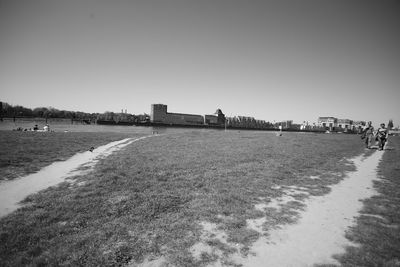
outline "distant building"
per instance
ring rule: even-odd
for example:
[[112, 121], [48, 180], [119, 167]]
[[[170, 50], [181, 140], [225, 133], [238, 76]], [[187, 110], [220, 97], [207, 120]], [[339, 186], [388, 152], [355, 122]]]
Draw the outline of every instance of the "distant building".
[[221, 110], [222, 109], [217, 109], [215, 113], [213, 113], [217, 115], [205, 115], [204, 120], [204, 124], [207, 125], [218, 125], [220, 126], [225, 125], [226, 121], [226, 120], [225, 116]]
[[316, 128], [315, 124], [316, 123], [312, 124], [308, 121], [304, 121], [302, 122], [304, 123], [300, 124], [300, 128], [298, 129], [303, 130], [311, 130], [315, 128]]
[[158, 123], [174, 125], [204, 125], [204, 117], [200, 115], [189, 114], [177, 113], [168, 113], [167, 110], [167, 105], [161, 104], [152, 104], [151, 107], [150, 121], [153, 123]]
[[205, 115], [204, 120], [204, 124], [207, 125], [214, 125], [218, 124], [218, 117], [214, 115]]
[[317, 122], [319, 127], [328, 128], [332, 130], [333, 129], [337, 126], [337, 118], [333, 117], [319, 117]]
[[162, 123], [166, 121], [167, 111], [167, 105], [159, 104], [152, 104], [151, 106], [150, 121], [153, 123]]
[[167, 105], [161, 104], [152, 104], [151, 107], [150, 122], [155, 123], [173, 125], [202, 125], [217, 126], [221, 126], [225, 124], [225, 116], [219, 108], [213, 115], [204, 115], [206, 116], [192, 114], [176, 113], [169, 113], [167, 109]]
[[348, 119], [337, 119], [337, 127], [341, 129], [343, 129], [344, 132], [347, 132], [349, 130], [354, 130], [352, 129], [353, 127], [353, 121]]
[[225, 116], [221, 110], [222, 109], [217, 109], [215, 113], [216, 115], [217, 113], [217, 123], [221, 125], [225, 124], [226, 123], [226, 119]]
[[365, 126], [365, 122], [363, 121], [355, 121], [348, 119], [340, 119], [333, 117], [319, 117], [318, 120], [318, 127], [331, 130], [341, 131], [345, 132], [352, 131], [358, 132]]
[[[263, 120], [256, 120], [255, 118], [251, 117], [242, 116], [228, 117], [225, 116], [221, 109], [217, 109], [215, 113], [211, 115], [197, 115], [193, 114], [173, 113], [169, 113], [167, 109], [167, 105], [161, 104], [152, 104], [151, 107], [150, 122], [155, 124], [180, 125], [193, 125], [198, 126], [202, 125], [207, 126], [215, 126], [219, 127], [224, 126], [228, 128], [262, 129], [272, 129], [273, 125], [270, 123]], [[292, 124], [292, 121], [285, 121], [284, 125], [288, 128], [290, 128]]]

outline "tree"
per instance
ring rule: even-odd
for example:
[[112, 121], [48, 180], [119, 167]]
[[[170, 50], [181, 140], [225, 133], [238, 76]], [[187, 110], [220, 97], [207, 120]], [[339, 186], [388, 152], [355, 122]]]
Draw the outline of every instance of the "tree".
[[392, 118], [391, 120], [390, 118], [388, 125], [388, 129], [392, 129], [394, 127], [393, 122]]
[[47, 114], [49, 112], [47, 108], [43, 107], [37, 107], [39, 108], [35, 108], [33, 111], [33, 115], [36, 117], [44, 117], [44, 114]]
[[43, 112], [43, 115], [42, 116], [47, 119], [47, 118], [51, 117], [52, 113], [51, 110], [47, 109]]

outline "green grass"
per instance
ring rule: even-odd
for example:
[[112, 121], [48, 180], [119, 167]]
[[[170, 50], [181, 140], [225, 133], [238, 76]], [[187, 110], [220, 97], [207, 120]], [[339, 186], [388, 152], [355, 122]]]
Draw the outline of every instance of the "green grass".
[[91, 146], [96, 147], [132, 136], [132, 134], [110, 133], [98, 133], [90, 132], [84, 133], [70, 132], [66, 133], [62, 132], [30, 132], [8, 131], [0, 131], [0, 180], [9, 180], [35, 172], [55, 161], [60, 161], [65, 160], [79, 152], [88, 151]]
[[[115, 266], [163, 257], [173, 266], [203, 266], [216, 260], [216, 255], [203, 253], [199, 259], [193, 257], [189, 248], [201, 240], [201, 222], [212, 222], [227, 234], [227, 240], [233, 243], [240, 243], [243, 254], [258, 237], [258, 233], [246, 228], [245, 220], [263, 216], [254, 207], [262, 198], [269, 199], [281, 196], [283, 192], [273, 187], [295, 185], [310, 188], [310, 194], [319, 195], [329, 192], [328, 186], [342, 179], [345, 171], [355, 169], [344, 160], [360, 154], [365, 150], [358, 136], [286, 133], [281, 137], [276, 137], [273, 133], [246, 131], [195, 131], [178, 134], [169, 134], [157, 136], [134, 143], [101, 161], [92, 172], [76, 179], [85, 182], [82, 186], [66, 183], [50, 188], [28, 198], [24, 207], [0, 220], [0, 260], [5, 266], [28, 265]], [[284, 213], [270, 213], [276, 224], [293, 223], [301, 206], [291, 202]], [[219, 248], [227, 254], [237, 251], [236, 247], [210, 239], [208, 244]], [[312, 175], [321, 175], [321, 180], [308, 179]]]
[[357, 247], [348, 247], [345, 255], [336, 256], [343, 266], [400, 266], [400, 183], [400, 136], [389, 137], [389, 145], [395, 149], [385, 151], [383, 158], [378, 167], [378, 173], [381, 179], [375, 182], [374, 187], [379, 194], [371, 198], [364, 201], [364, 207], [361, 212], [361, 216], [357, 218], [357, 224], [349, 230], [345, 237], [361, 245]]

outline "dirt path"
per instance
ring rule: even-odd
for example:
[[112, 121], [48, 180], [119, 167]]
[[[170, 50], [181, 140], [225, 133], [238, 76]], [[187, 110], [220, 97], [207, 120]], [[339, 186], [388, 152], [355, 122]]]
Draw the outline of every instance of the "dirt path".
[[78, 169], [84, 166], [87, 171], [94, 167], [95, 164], [101, 159], [106, 157], [112, 153], [132, 143], [148, 137], [150, 136], [145, 136], [137, 139], [129, 138], [107, 144], [94, 149], [93, 152], [88, 151], [82, 153], [78, 153], [67, 160], [60, 162], [56, 162], [44, 168], [38, 172], [24, 177], [13, 180], [0, 183], [0, 217], [4, 216], [10, 213], [20, 207], [19, 202], [26, 198], [29, 195], [64, 181], [67, 178], [81, 173], [83, 171]]
[[350, 175], [338, 184], [331, 187], [331, 192], [325, 196], [319, 197], [311, 197], [305, 202], [307, 209], [301, 213], [301, 218], [296, 224], [284, 226], [280, 229], [270, 231], [268, 238], [264, 236], [257, 241], [251, 249], [251, 254], [245, 258], [239, 256], [235, 257], [235, 262], [248, 266], [256, 267], [259, 266], [311, 266], [314, 264], [339, 264], [331, 257], [335, 254], [343, 253], [345, 245], [355, 245], [345, 238], [345, 232], [347, 228], [355, 223], [355, 219], [362, 207], [362, 202], [359, 200], [369, 198], [376, 193], [373, 187], [373, 180], [377, 179], [376, 168], [383, 155], [383, 151], [377, 151], [367, 158], [358, 157], [353, 160], [358, 170], [348, 174]]

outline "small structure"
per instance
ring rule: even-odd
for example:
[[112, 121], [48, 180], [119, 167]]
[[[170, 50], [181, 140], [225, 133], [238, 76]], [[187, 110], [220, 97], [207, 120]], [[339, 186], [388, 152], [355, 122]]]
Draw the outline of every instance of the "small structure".
[[224, 125], [226, 123], [226, 119], [224, 114], [222, 113], [221, 109], [217, 109], [215, 113], [216, 115], [217, 113], [217, 123], [220, 125]]

